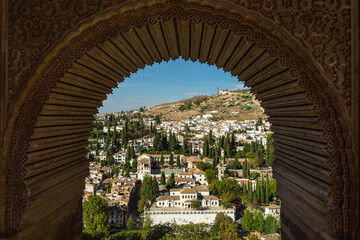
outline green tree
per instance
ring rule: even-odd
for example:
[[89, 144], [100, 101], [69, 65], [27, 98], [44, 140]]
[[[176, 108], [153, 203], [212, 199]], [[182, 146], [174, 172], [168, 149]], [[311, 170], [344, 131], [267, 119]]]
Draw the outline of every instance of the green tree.
[[210, 169], [212, 168], [212, 164], [207, 162], [198, 162], [200, 163], [196, 163], [196, 167], [201, 170], [204, 171], [208, 170], [206, 169]]
[[133, 173], [137, 172], [137, 161], [134, 159], [132, 163], [132, 167], [131, 170]]
[[264, 183], [264, 178], [262, 176], [262, 180], [260, 186], [261, 186], [260, 188], [261, 202], [260, 200], [261, 203], [265, 203], [266, 200], [265, 199]]
[[178, 167], [181, 167], [180, 156], [179, 154], [176, 159], [176, 163]]
[[160, 116], [158, 115], [156, 115], [155, 120], [155, 124], [161, 124]]
[[256, 213], [254, 219], [254, 229], [258, 231], [260, 233], [264, 232], [264, 219], [263, 214], [259, 211], [257, 212]]
[[128, 230], [133, 230], [136, 224], [136, 223], [130, 214], [129, 217], [126, 223], [126, 226]]
[[159, 195], [159, 187], [158, 182], [155, 176], [154, 176], [153, 180], [151, 182], [151, 186], [150, 190], [151, 192], [151, 196], [149, 200], [151, 200], [153, 203]]
[[106, 201], [98, 196], [90, 196], [87, 201], [84, 202], [83, 209], [83, 219], [85, 230], [89, 232], [96, 231], [108, 231], [109, 229], [109, 220], [108, 205]]
[[130, 165], [131, 167], [130, 162], [128, 158], [125, 162], [123, 169], [125, 172], [125, 176], [128, 176], [131, 169], [130, 167]]
[[137, 209], [138, 213], [142, 213], [143, 212], [145, 207], [146, 201], [144, 198], [141, 198], [138, 202], [138, 211]]
[[148, 214], [147, 213], [144, 217], [143, 219], [142, 217], [142, 223], [143, 227], [141, 228], [146, 229], [151, 229], [151, 224], [152, 226], [153, 222]]
[[166, 183], [165, 173], [163, 172], [161, 172], [160, 185], [165, 185]]
[[171, 230], [166, 233], [162, 238], [158, 237], [158, 238], [153, 237], [148, 239], [152, 239], [173, 240], [206, 240], [210, 239], [210, 235], [209, 234], [201, 224], [197, 224], [189, 223], [191, 224], [181, 225], [173, 224], [170, 226]]
[[206, 169], [205, 172], [205, 176], [208, 183], [209, 184], [216, 179], [216, 171], [212, 169]]
[[117, 178], [119, 173], [119, 168], [116, 166], [114, 166], [113, 175], [116, 179]]
[[250, 202], [253, 202], [253, 189], [252, 184], [249, 179], [248, 184], [248, 198]]
[[[231, 218], [223, 213], [218, 213], [216, 216], [214, 224], [211, 228], [210, 233], [211, 231], [211, 234], [215, 239], [238, 239], [238, 230], [236, 225]], [[217, 238], [219, 236], [224, 236], [224, 238], [223, 237]]]
[[171, 167], [174, 163], [174, 158], [173, 153], [170, 153], [169, 164]]
[[243, 178], [248, 178], [248, 162], [246, 158], [245, 157], [245, 161], [243, 167]]
[[255, 165], [258, 167], [263, 164], [263, 149], [262, 145], [259, 145], [255, 153]]
[[268, 204], [269, 202], [269, 180], [268, 173], [266, 173], [266, 177], [265, 190], [265, 203]]
[[247, 236], [248, 240], [258, 240], [260, 239], [256, 236], [252, 234]]
[[267, 143], [265, 153], [265, 164], [269, 166], [271, 166], [273, 163], [275, 159], [274, 153], [275, 149], [273, 145], [274, 139], [273, 141], [272, 134], [268, 134], [270, 135], [267, 135]]
[[160, 165], [164, 165], [165, 161], [164, 163], [164, 159], [163, 154], [161, 154], [160, 163]]
[[220, 197], [222, 201], [221, 204], [221, 205], [227, 208], [231, 207], [233, 206], [233, 202], [237, 200], [237, 198], [233, 193], [229, 192], [227, 192], [223, 193]]
[[264, 227], [265, 234], [267, 234], [276, 233], [278, 229], [277, 224], [277, 220], [273, 217], [269, 215], [270, 216], [267, 216], [265, 220]]
[[193, 199], [192, 201], [191, 199], [191, 208], [196, 209], [196, 210], [200, 209], [200, 204], [197, 199]]
[[273, 180], [269, 182], [269, 190], [270, 198], [276, 197], [278, 196], [277, 189], [277, 185], [275, 180]]
[[175, 178], [174, 172], [173, 174], [172, 172], [168, 182], [166, 183], [166, 187], [168, 190], [172, 189], [176, 187]]
[[241, 218], [242, 229], [245, 231], [252, 231], [253, 229], [253, 218], [252, 214], [248, 211], [246, 210], [244, 215], [242, 219]]
[[111, 193], [111, 184], [112, 183], [108, 182], [107, 187], [107, 192], [110, 193]]

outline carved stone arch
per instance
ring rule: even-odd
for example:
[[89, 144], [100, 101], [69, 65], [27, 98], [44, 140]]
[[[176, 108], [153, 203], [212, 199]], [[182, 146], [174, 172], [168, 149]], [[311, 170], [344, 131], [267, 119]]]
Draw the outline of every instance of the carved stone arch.
[[[253, 11], [228, 2], [213, 2], [201, 3], [189, 1], [173, 0], [146, 2], [124, 2], [118, 6], [101, 12], [83, 21], [75, 30], [70, 32], [45, 55], [22, 91], [22, 96], [14, 105], [9, 128], [6, 134], [11, 141], [8, 148], [7, 174], [6, 219], [8, 233], [18, 232], [18, 237], [33, 238], [58, 236], [65, 239], [70, 228], [68, 221], [78, 218], [81, 210], [79, 199], [84, 186], [74, 184], [82, 182], [87, 172], [87, 165], [82, 156], [94, 114], [112, 88], [125, 77], [140, 68], [164, 60], [175, 59], [181, 56], [186, 59], [214, 64], [245, 81], [258, 96], [272, 121], [278, 159], [273, 169], [279, 183], [279, 191], [283, 201], [283, 233], [285, 238], [349, 238], [349, 159], [351, 159], [348, 142], [348, 124], [343, 113], [344, 106], [339, 103], [341, 97], [312, 56], [289, 32]], [[55, 185], [64, 191], [67, 182], [73, 186], [74, 196], [64, 195], [60, 197], [55, 192]], [[62, 208], [66, 208], [53, 221], [53, 225], [50, 229], [48, 219]], [[42, 216], [35, 213], [47, 209]], [[38, 231], [47, 226], [40, 236]]]

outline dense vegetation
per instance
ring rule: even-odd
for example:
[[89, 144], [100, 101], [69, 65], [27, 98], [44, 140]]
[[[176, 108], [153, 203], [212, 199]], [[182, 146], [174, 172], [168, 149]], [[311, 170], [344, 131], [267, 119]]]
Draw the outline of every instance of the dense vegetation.
[[157, 239], [168, 240], [218, 240], [222, 239], [233, 240], [240, 239], [239, 230], [236, 223], [233, 222], [231, 218], [220, 212], [216, 217], [214, 224], [209, 231], [203, 225], [190, 223], [191, 224], [183, 225], [171, 224], [157, 225], [152, 227], [149, 225], [143, 225], [143, 229], [126, 231], [124, 230], [114, 234], [109, 235], [108, 233], [100, 232], [84, 233], [84, 240], [106, 239], [111, 240], [153, 240]]

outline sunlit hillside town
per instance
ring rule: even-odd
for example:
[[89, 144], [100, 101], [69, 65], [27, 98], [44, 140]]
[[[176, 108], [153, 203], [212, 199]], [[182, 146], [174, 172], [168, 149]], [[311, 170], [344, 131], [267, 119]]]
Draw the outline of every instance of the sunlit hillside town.
[[[108, 207], [109, 228], [114, 232], [127, 228], [128, 222], [134, 222], [133, 229], [139, 229], [146, 219], [151, 226], [170, 223], [181, 225], [190, 223], [212, 226], [220, 213], [227, 217], [247, 234], [256, 234], [260, 237], [267, 234], [273, 234], [276, 240], [280, 218], [280, 201], [277, 197], [275, 181], [272, 177], [272, 164], [275, 159], [272, 135], [269, 122], [266, 121], [266, 117], [243, 121], [229, 120], [214, 120], [211, 112], [178, 121], [161, 120], [161, 116], [147, 116], [142, 113], [144, 109], [134, 111], [97, 115], [89, 141], [88, 154], [90, 165], [90, 172], [85, 182], [84, 203], [95, 196]], [[247, 223], [260, 220], [265, 225], [260, 229], [254, 229], [254, 224]], [[224, 95], [224, 90], [218, 94]]]

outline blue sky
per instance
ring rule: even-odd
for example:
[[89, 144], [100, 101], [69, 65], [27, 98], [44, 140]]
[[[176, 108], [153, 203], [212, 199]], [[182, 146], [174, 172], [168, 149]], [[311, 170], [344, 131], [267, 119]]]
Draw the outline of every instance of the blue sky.
[[118, 88], [113, 89], [113, 93], [108, 95], [107, 99], [103, 103], [103, 107], [99, 108], [99, 113], [105, 113], [116, 112], [137, 109], [143, 106], [152, 107], [164, 103], [173, 102], [199, 95], [211, 95], [217, 93], [217, 88], [222, 89], [226, 88], [230, 90], [240, 89], [244, 87], [242, 82], [238, 82], [237, 78], [231, 76], [230, 73], [225, 73], [222, 69], [197, 62], [185, 61], [181, 58], [174, 61], [164, 62], [150, 66], [140, 70], [124, 80], [124, 82], [118, 84]]

